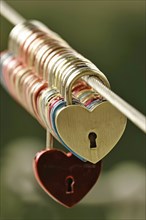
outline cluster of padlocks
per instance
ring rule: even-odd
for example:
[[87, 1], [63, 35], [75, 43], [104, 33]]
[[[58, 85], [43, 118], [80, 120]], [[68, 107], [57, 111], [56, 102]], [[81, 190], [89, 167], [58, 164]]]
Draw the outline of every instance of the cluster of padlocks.
[[[110, 88], [109, 82], [103, 73], [91, 62], [71, 48], [66, 42], [40, 22], [36, 21], [27, 21], [15, 26], [11, 32], [9, 38], [8, 50], [1, 53], [1, 58], [0, 62], [1, 70], [1, 82], [5, 89], [47, 130], [47, 138], [46, 149], [38, 153], [35, 158], [33, 165], [36, 178], [43, 189], [52, 197], [59, 202], [67, 207], [71, 207], [81, 200], [93, 186], [99, 177], [101, 166], [101, 161], [111, 150], [116, 145], [123, 133], [126, 125], [126, 117], [121, 113], [85, 82], [82, 77], [95, 77], [106, 86]], [[64, 147], [68, 149], [68, 154], [55, 148], [53, 141], [53, 137], [57, 139]]]

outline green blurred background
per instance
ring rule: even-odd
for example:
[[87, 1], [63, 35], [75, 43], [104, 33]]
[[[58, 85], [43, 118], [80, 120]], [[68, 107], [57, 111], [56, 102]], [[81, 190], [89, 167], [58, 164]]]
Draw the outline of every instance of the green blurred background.
[[[1, 86], [0, 96], [1, 100], [0, 108], [1, 110], [1, 136], [0, 140], [1, 146], [1, 220], [16, 219], [21, 220], [30, 219], [68, 220], [72, 219], [127, 220], [140, 220], [145, 219], [145, 163], [146, 159], [145, 154], [145, 135], [135, 126], [129, 120], [125, 132], [122, 138], [115, 148], [104, 159], [103, 170], [99, 181], [89, 194], [84, 198], [82, 202], [71, 209], [67, 209], [58, 204], [48, 197], [39, 187], [34, 179], [31, 163], [35, 153], [45, 147], [45, 132], [41, 126], [5, 92]], [[139, 110], [145, 114], [145, 26], [145, 1], [109, 1], [45, 1], [37, 0], [23, 1], [19, 0], [15, 1], [6, 1], [27, 19], [34, 19], [39, 20], [45, 24], [51, 29], [61, 35], [71, 46], [93, 62], [100, 70], [104, 72], [111, 84], [113, 90], [119, 95]], [[0, 45], [1, 51], [6, 49], [8, 44], [8, 36], [13, 26], [1, 16], [0, 29]], [[62, 148], [56, 141], [55, 147]]]

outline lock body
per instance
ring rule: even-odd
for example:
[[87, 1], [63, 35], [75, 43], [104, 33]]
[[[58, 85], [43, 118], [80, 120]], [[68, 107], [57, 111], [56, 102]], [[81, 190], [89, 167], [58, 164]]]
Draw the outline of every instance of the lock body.
[[70, 153], [67, 154], [61, 151], [54, 149], [50, 150], [45, 150], [38, 153], [35, 158], [33, 164], [35, 175], [39, 183], [44, 190], [52, 197], [60, 203], [67, 207], [72, 207], [78, 202], [86, 195], [96, 182], [99, 176], [101, 169], [101, 161], [95, 164], [88, 162], [84, 163], [72, 154]]

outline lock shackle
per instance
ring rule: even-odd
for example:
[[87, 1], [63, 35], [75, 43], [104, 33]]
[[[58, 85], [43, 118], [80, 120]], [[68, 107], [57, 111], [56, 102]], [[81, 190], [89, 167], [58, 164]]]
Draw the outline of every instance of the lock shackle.
[[90, 77], [92, 76], [96, 78], [103, 83], [106, 87], [110, 88], [110, 85], [108, 80], [104, 74], [99, 70], [92, 69], [88, 67], [88, 68], [79, 69], [79, 70], [73, 72], [68, 78], [66, 83], [64, 92], [65, 94], [63, 95], [67, 105], [72, 105], [72, 88], [75, 82], [81, 78], [82, 77], [86, 76], [90, 76]]

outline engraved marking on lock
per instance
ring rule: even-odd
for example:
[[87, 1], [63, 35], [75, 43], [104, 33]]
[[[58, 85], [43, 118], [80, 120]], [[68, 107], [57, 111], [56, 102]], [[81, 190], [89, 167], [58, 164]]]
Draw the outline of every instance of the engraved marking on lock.
[[66, 190], [66, 194], [73, 194], [74, 192], [74, 184], [75, 182], [73, 177], [71, 176], [67, 176], [66, 180], [65, 178]]
[[96, 143], [96, 139], [97, 137], [96, 133], [92, 132], [90, 132], [88, 136], [88, 137], [90, 141], [90, 148], [93, 149], [97, 147]]

